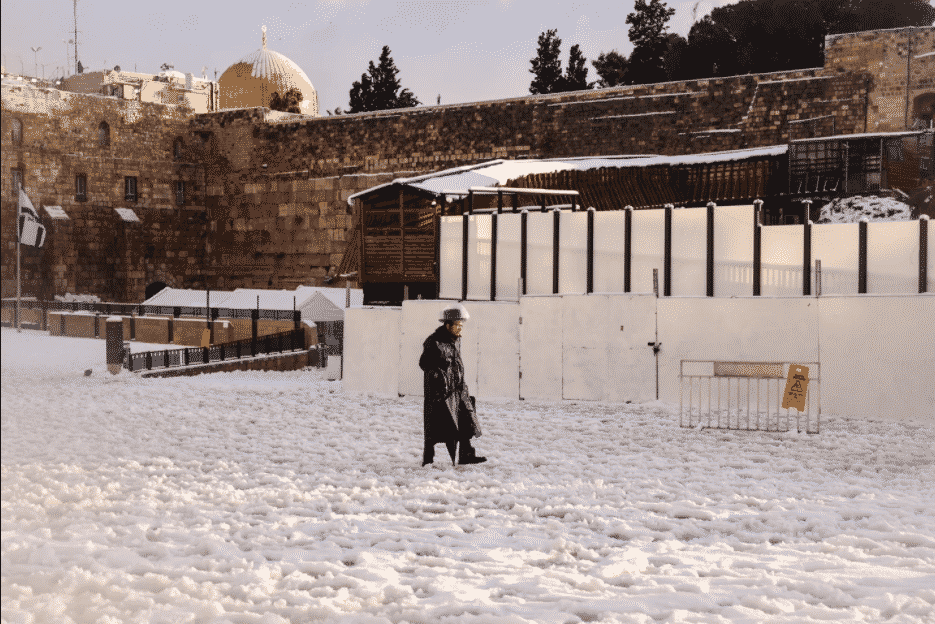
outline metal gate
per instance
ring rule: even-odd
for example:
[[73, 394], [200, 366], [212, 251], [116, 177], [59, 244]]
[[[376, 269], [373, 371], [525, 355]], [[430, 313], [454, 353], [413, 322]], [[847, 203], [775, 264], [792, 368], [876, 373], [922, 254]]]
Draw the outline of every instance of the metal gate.
[[[755, 362], [680, 360], [680, 426], [738, 430], [752, 430], [786, 432], [794, 426], [797, 432], [820, 433], [820, 369], [818, 362]], [[803, 413], [793, 408], [782, 409], [782, 394], [790, 365], [803, 365], [809, 367], [809, 379], [806, 397], [806, 409]]]

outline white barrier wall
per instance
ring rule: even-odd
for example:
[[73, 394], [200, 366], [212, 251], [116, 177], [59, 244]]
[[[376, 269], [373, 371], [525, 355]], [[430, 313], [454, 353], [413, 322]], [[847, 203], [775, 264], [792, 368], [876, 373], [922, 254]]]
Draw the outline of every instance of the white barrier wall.
[[351, 308], [345, 311], [345, 354], [343, 386], [348, 390], [360, 392], [371, 392], [396, 396], [399, 385], [399, 367], [394, 364], [400, 350], [401, 320], [401, 308], [369, 307], [367, 308]]
[[[655, 340], [655, 297], [648, 295], [569, 295], [562, 297], [561, 374], [562, 398], [611, 401], [645, 401], [655, 399], [655, 357], [648, 343]], [[551, 327], [538, 328], [546, 336], [550, 334]], [[530, 333], [536, 329], [530, 325], [523, 329]]]
[[891, 296], [860, 296], [818, 298], [820, 343], [823, 382], [822, 389], [822, 412], [857, 418], [900, 420], [909, 417], [935, 419], [935, 303], [935, 295]]
[[720, 298], [673, 298], [658, 299], [659, 340], [662, 344], [659, 361], [660, 400], [675, 404], [679, 403], [679, 364], [682, 359], [695, 360], [774, 362], [818, 362], [818, 304], [815, 298], [771, 298], [749, 297], [724, 299]]
[[557, 295], [523, 297], [519, 302], [520, 330], [520, 397], [525, 399], [554, 400], [562, 400], [562, 297]]

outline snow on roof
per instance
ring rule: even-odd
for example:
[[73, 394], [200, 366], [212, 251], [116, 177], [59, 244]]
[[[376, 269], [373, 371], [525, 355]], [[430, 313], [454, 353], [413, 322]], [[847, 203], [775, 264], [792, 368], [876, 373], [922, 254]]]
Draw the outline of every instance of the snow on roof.
[[474, 165], [462, 166], [409, 178], [398, 178], [389, 183], [382, 184], [354, 194], [347, 199], [349, 204], [359, 197], [396, 184], [400, 184], [440, 195], [443, 191], [466, 192], [471, 186], [502, 186], [508, 182], [525, 176], [569, 170], [587, 170], [612, 167], [619, 168], [630, 167], [663, 166], [730, 161], [785, 154], [789, 148], [786, 144], [776, 146], [677, 156], [607, 156], [581, 157], [562, 159], [494, 160]]
[[[204, 307], [208, 299], [208, 291], [193, 289], [181, 289], [166, 287], [142, 303], [146, 305], [173, 307]], [[218, 307], [231, 292], [227, 291], [210, 291], [210, 302], [212, 307]]]
[[285, 310], [302, 309], [310, 297], [303, 297], [297, 291], [287, 290], [273, 290], [237, 288], [219, 307], [242, 310], [258, 308], [257, 302], [259, 297], [259, 308], [266, 310]]
[[70, 218], [61, 206], [49, 206], [47, 205], [43, 207], [51, 219], [56, 220], [67, 220]]
[[136, 214], [132, 209], [128, 208], [118, 208], [120, 207], [114, 209], [122, 220], [126, 222], [140, 222], [140, 220]]
[[884, 132], [845, 134], [819, 137], [798, 139], [790, 142], [796, 143], [822, 141], [852, 139], [875, 138], [881, 138], [920, 135], [928, 131], [925, 130], [918, 130], [916, 131], [906, 131]]

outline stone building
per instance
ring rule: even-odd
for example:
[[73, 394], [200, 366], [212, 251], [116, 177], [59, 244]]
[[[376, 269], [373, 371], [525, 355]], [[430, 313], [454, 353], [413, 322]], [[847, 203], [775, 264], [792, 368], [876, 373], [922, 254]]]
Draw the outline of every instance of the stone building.
[[98, 94], [122, 99], [181, 106], [189, 108], [194, 112], [201, 113], [218, 110], [219, 106], [219, 88], [217, 82], [171, 70], [164, 71], [157, 75], [124, 71], [116, 67], [112, 70], [107, 70], [81, 73], [62, 79], [58, 88], [64, 91], [79, 93]]
[[[141, 301], [148, 286], [160, 283], [182, 288], [294, 288], [299, 285], [341, 284], [336, 277], [356, 218], [348, 196], [397, 178], [498, 158], [544, 158], [633, 154], [675, 155], [786, 144], [803, 138], [901, 130], [924, 121], [935, 91], [935, 27], [868, 32], [827, 38], [825, 67], [773, 73], [705, 79], [327, 117], [314, 116], [312, 92], [304, 91], [311, 115], [282, 115], [261, 107], [196, 113], [189, 108], [95, 94], [75, 94], [5, 81], [2, 88], [2, 291], [5, 298], [14, 291], [15, 186], [21, 181], [36, 206], [59, 206], [68, 219], [43, 216], [50, 231], [47, 247], [24, 252], [24, 293], [46, 296], [68, 292], [94, 294], [108, 300]], [[227, 81], [222, 75], [220, 104], [226, 106]]]

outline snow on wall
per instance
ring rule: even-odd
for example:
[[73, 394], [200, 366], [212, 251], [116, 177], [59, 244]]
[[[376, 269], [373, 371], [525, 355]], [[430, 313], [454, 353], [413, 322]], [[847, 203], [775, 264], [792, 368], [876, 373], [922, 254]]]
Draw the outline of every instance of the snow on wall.
[[399, 386], [399, 367], [389, 361], [400, 352], [401, 318], [401, 310], [397, 308], [375, 308], [348, 308], [345, 313], [345, 340], [344, 349], [348, 356], [344, 364], [344, 375], [343, 384], [346, 389], [359, 392], [372, 392], [396, 397]]
[[822, 366], [822, 411], [837, 415], [872, 419], [903, 420], [910, 416], [935, 419], [935, 385], [931, 382], [935, 366], [935, 295], [879, 296], [865, 296], [818, 298], [820, 350]]

